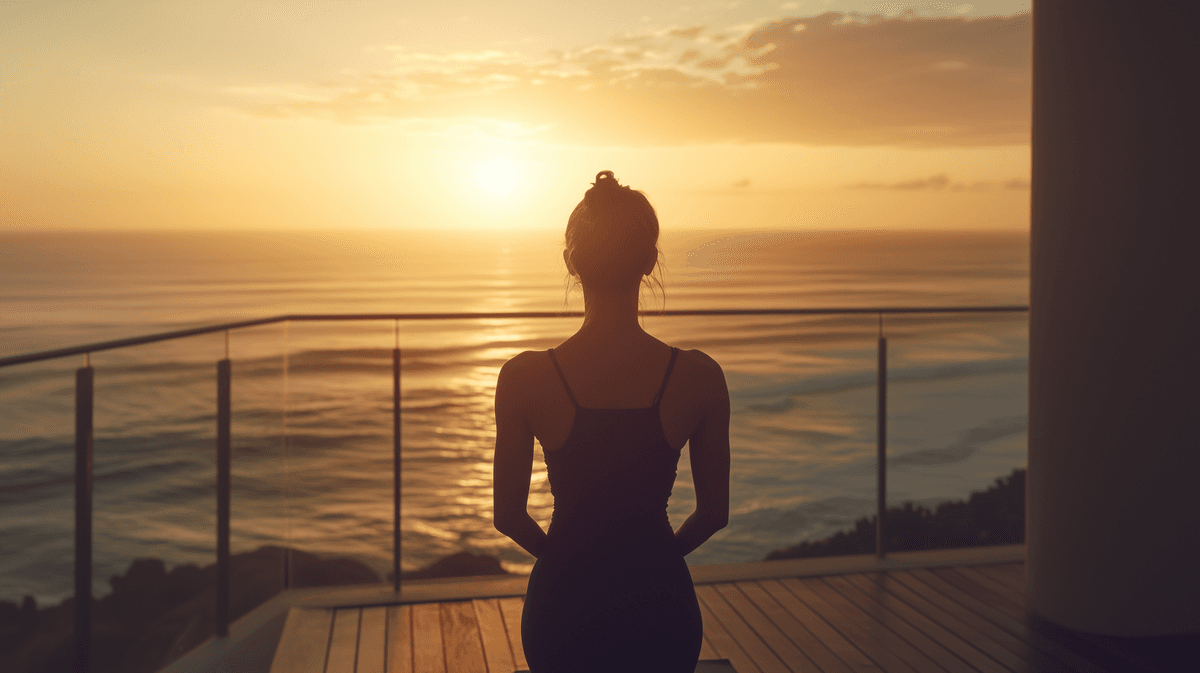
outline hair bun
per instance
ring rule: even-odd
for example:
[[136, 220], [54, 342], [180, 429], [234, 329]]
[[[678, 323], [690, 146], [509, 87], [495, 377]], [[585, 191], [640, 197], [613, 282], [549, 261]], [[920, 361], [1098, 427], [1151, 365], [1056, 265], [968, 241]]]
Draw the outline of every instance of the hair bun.
[[598, 172], [596, 176], [596, 182], [592, 184], [596, 188], [615, 188], [620, 186], [614, 175], [613, 171], [609, 170]]

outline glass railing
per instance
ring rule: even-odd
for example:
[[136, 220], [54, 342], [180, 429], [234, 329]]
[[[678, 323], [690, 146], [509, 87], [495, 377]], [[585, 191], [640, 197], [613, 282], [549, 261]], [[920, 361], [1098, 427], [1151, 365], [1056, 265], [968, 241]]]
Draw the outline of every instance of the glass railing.
[[[232, 618], [230, 557], [236, 550], [265, 549], [263, 563], [277, 567], [280, 587], [297, 586], [302, 567], [289, 552], [362, 558], [399, 591], [405, 573], [464, 550], [487, 554], [520, 572], [533, 561], [491, 527], [492, 394], [499, 365], [522, 350], [552, 347], [577, 323], [577, 311], [343, 315], [290, 315], [173, 331], [0, 359], [0, 388], [29, 393], [5, 396], [11, 435], [35, 438], [11, 442], [10, 469], [20, 471], [20, 450], [42, 451], [74, 441], [74, 476], [23, 472], [5, 507], [40, 489], [41, 516], [69, 519], [68, 482], [74, 488], [74, 615], [79, 661], [89, 660], [95, 549], [102, 551], [104, 574], [112, 574], [123, 539], [137, 537], [140, 555], [195, 562], [216, 559], [215, 633], [225, 636]], [[930, 506], [982, 487], [1024, 465], [1027, 308], [1023, 306], [682, 310], [644, 313], [648, 330], [680, 348], [701, 348], [725, 367], [733, 403], [730, 525], [689, 558], [691, 564], [759, 560], [769, 551], [828, 536], [868, 517], [875, 531], [874, 552], [883, 557], [889, 545], [887, 507], [903, 501]], [[668, 513], [677, 526], [695, 506], [686, 449]], [[553, 505], [541, 457], [537, 457], [530, 494], [530, 512], [545, 525]], [[85, 360], [74, 372], [73, 404], [67, 387], [72, 356]], [[69, 573], [62, 562], [42, 572]]]

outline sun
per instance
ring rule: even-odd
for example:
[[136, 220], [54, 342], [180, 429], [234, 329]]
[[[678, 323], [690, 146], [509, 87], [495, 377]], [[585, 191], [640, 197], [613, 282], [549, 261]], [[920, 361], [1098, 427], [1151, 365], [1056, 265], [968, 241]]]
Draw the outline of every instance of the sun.
[[514, 194], [521, 185], [524, 171], [521, 162], [507, 157], [495, 157], [479, 161], [474, 164], [474, 171], [476, 182], [483, 192], [494, 197], [508, 197]]

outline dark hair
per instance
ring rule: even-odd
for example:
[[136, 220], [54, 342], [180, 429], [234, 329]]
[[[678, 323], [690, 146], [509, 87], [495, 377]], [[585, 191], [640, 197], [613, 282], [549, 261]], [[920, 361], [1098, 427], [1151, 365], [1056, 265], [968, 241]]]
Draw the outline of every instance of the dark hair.
[[[662, 290], [660, 255], [658, 248], [659, 223], [655, 212], [644, 193], [619, 184], [612, 171], [602, 171], [596, 175], [596, 181], [570, 215], [565, 234], [566, 256], [574, 275], [584, 284], [597, 287], [617, 287], [629, 283], [645, 282], [651, 289], [656, 285]], [[644, 274], [652, 259], [655, 263], [652, 273]]]

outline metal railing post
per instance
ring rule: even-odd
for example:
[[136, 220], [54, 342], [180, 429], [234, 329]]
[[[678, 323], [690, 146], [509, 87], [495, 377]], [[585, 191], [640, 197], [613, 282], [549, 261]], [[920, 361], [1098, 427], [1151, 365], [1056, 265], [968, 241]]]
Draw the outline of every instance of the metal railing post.
[[231, 361], [227, 358], [217, 362], [217, 473], [216, 477], [217, 497], [217, 574], [215, 617], [215, 631], [217, 636], [223, 637], [228, 635], [230, 591], [230, 510], [231, 480], [230, 475], [231, 453]]
[[885, 541], [886, 494], [886, 431], [887, 409], [887, 340], [882, 335], [882, 313], [880, 319], [880, 336], [878, 340], [877, 395], [877, 501], [876, 532], [876, 556], [882, 560], [886, 552]]
[[401, 582], [401, 475], [401, 351], [398, 346], [393, 351], [393, 488], [394, 492], [393, 515], [393, 557], [394, 591], [399, 594]]
[[288, 543], [283, 546], [282, 563], [282, 584], [285, 591], [291, 588], [291, 562], [290, 507], [289, 503], [290, 489], [290, 476], [288, 471], [289, 449], [288, 417], [290, 385], [289, 373], [290, 369], [289, 356], [290, 347], [289, 342], [290, 322], [284, 319], [283, 326], [284, 352], [282, 361], [283, 393], [282, 427], [283, 435], [283, 463], [284, 475], [283, 479], [284, 523], [285, 538]]
[[90, 671], [91, 657], [92, 595], [92, 552], [93, 538], [92, 529], [93, 479], [93, 369], [90, 364], [76, 371], [75, 422], [75, 468], [74, 483], [75, 487], [74, 586], [74, 601], [75, 671], [83, 673]]

